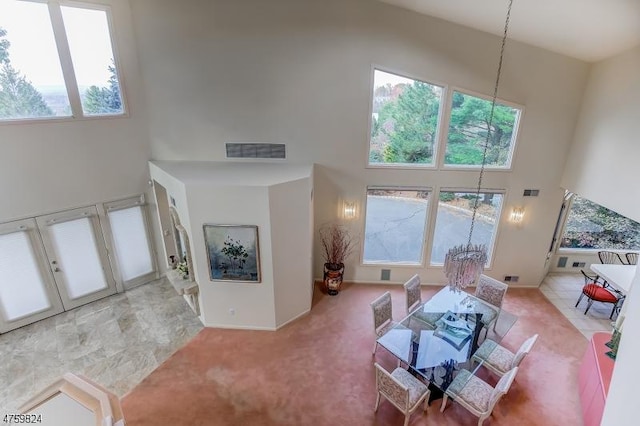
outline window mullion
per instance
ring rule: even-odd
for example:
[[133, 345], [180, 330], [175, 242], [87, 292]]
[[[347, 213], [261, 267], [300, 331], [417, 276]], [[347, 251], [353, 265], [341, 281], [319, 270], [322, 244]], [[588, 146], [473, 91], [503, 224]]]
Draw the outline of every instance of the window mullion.
[[56, 1], [49, 1], [48, 6], [55, 39], [59, 56], [66, 87], [72, 112], [72, 116], [77, 117], [83, 117], [80, 95], [71, 57], [70, 50], [64, 25], [60, 4]]

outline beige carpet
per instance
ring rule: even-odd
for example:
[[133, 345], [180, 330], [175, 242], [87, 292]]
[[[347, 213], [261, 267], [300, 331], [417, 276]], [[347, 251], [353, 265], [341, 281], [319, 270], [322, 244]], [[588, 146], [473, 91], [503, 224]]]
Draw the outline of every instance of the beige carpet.
[[[377, 414], [373, 411], [376, 395], [373, 363], [374, 359], [388, 369], [395, 367], [395, 359], [381, 347], [374, 358], [370, 353], [374, 339], [370, 301], [388, 289], [392, 294], [395, 319], [400, 319], [405, 310], [403, 286], [346, 284], [338, 296], [328, 296], [316, 291], [312, 312], [276, 332], [205, 329], [139, 384], [122, 402], [128, 426], [186, 425], [401, 425], [404, 416], [388, 402], [383, 401]], [[514, 350], [530, 335], [539, 333], [540, 337], [532, 353], [526, 358], [511, 390], [497, 405], [493, 415], [484, 425], [581, 425], [577, 378], [578, 365], [588, 342], [537, 289], [510, 288], [503, 308], [519, 316], [518, 321], [505, 338], [502, 344]], [[476, 425], [478, 419], [454, 402], [443, 413], [438, 412], [441, 400], [436, 400], [426, 413], [416, 412], [411, 418], [410, 425]], [[422, 287], [423, 301], [437, 291], [439, 287]], [[496, 377], [482, 373], [494, 385]]]

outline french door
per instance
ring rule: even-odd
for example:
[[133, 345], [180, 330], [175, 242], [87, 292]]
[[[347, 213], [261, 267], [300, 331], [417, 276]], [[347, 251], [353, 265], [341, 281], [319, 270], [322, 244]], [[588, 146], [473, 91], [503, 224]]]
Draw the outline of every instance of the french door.
[[47, 266], [47, 257], [42, 245], [35, 220], [31, 218], [23, 220], [0, 224], [0, 334], [8, 331], [48, 317], [63, 312], [63, 305], [51, 271]]
[[150, 281], [158, 278], [157, 266], [147, 217], [145, 198], [141, 196], [0, 224], [0, 334]]
[[91, 206], [38, 217], [36, 219], [50, 268], [53, 274], [64, 309], [68, 310], [116, 293], [116, 284], [110, 268], [104, 239], [101, 230], [96, 206]]

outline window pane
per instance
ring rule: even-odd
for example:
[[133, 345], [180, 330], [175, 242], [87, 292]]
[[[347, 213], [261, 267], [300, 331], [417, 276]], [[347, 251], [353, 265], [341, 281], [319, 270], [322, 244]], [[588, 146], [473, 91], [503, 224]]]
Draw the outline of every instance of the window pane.
[[423, 248], [429, 191], [368, 189], [367, 194], [364, 251], [364, 263], [399, 263], [420, 264], [423, 256]]
[[581, 197], [575, 196], [569, 212], [561, 244], [561, 248], [584, 249], [619, 249], [640, 250], [640, 224], [606, 208]]
[[25, 2], [9, 0], [2, 0], [0, 4], [0, 119], [25, 119], [38, 117], [71, 116], [71, 111], [54, 37], [47, 5], [43, 3]]
[[115, 64], [106, 12], [101, 10], [82, 9], [71, 7], [61, 7], [66, 32], [73, 64], [80, 94], [84, 115], [121, 114], [123, 111], [119, 83]]
[[438, 128], [438, 120], [442, 91], [442, 87], [384, 72], [375, 69], [374, 78], [369, 164], [411, 164], [434, 165], [434, 145]]
[[58, 263], [66, 281], [67, 291], [71, 299], [76, 299], [99, 291], [108, 288], [97, 247], [94, 233], [90, 218], [83, 218], [57, 224], [51, 226], [51, 234], [56, 252], [58, 256]]
[[[456, 166], [478, 166], [482, 165], [483, 148], [486, 142], [487, 131], [491, 108], [491, 101], [454, 91], [452, 99], [452, 104], [447, 145], [445, 156], [445, 164]], [[500, 168], [510, 168], [513, 150], [515, 143], [512, 139], [520, 113], [518, 109], [496, 103], [485, 165], [489, 167]]]
[[0, 235], [0, 302], [6, 315], [6, 320], [11, 321], [45, 310], [51, 307], [46, 291], [45, 283], [42, 276], [28, 235], [25, 231]]
[[[431, 258], [431, 264], [443, 264], [447, 251], [455, 245], [467, 245], [474, 202], [476, 196], [475, 192], [460, 192], [442, 191], [440, 195]], [[504, 195], [497, 193], [480, 193], [480, 199], [472, 239], [472, 244], [486, 244], [488, 251], [487, 265], [491, 260], [496, 231]]]
[[149, 273], [153, 272], [153, 264], [148, 242], [142, 207], [138, 206], [111, 212], [108, 215], [111, 226], [115, 249], [119, 267], [122, 278], [125, 282]]

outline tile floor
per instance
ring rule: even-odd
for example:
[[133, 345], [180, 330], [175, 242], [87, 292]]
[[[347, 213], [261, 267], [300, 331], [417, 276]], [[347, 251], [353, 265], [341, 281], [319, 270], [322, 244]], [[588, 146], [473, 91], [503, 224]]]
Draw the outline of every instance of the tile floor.
[[590, 339], [594, 332], [601, 331], [611, 332], [612, 328], [609, 316], [613, 305], [595, 302], [585, 316], [584, 311], [586, 308], [587, 301], [586, 297], [582, 299], [578, 307], [575, 307], [576, 302], [581, 293], [581, 290], [584, 284], [584, 280], [582, 274], [568, 273], [549, 273], [540, 286], [540, 290], [562, 313], [587, 339]]
[[94, 380], [122, 397], [178, 349], [188, 342], [203, 326], [186, 302], [164, 278], [100, 300], [4, 334], [0, 335], [0, 413], [15, 412], [21, 404], [67, 372], [82, 374]]

